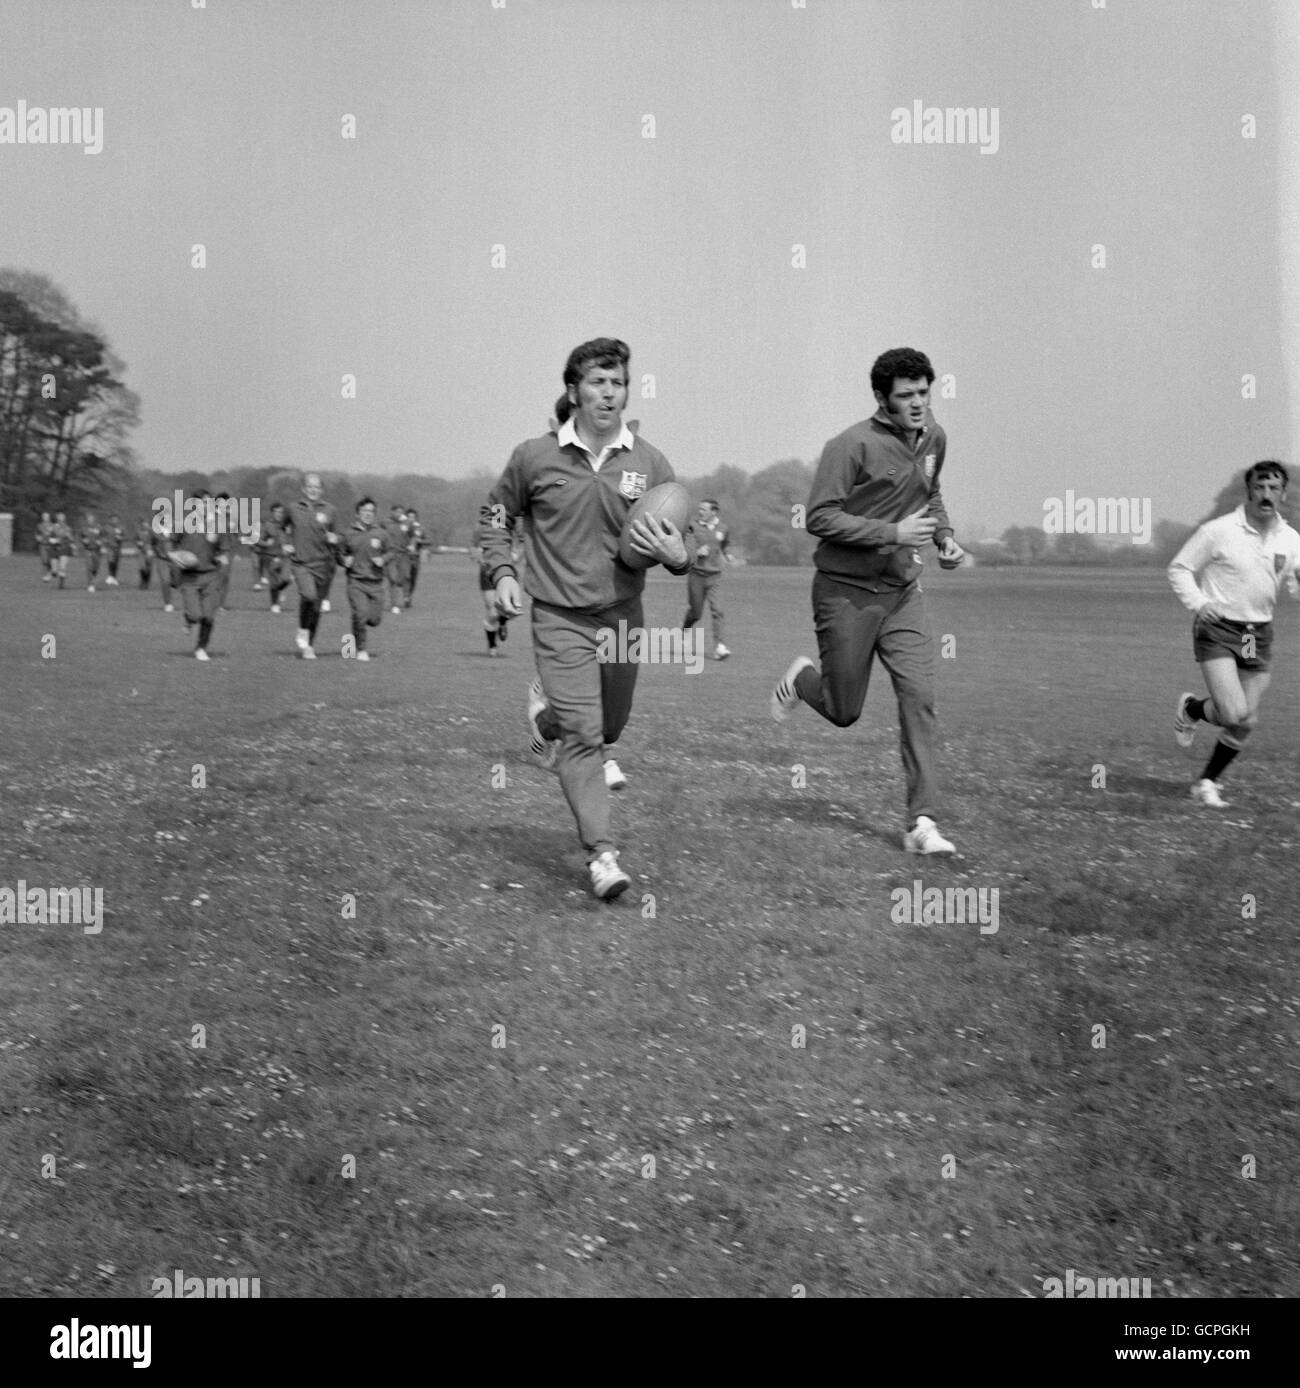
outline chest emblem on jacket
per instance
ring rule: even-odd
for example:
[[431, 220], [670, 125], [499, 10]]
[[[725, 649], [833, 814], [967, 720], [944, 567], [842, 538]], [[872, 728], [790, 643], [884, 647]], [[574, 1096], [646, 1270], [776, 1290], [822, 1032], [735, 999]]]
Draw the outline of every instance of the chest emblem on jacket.
[[622, 470], [619, 488], [620, 493], [630, 499], [634, 500], [642, 496], [647, 488], [648, 475], [632, 471]]

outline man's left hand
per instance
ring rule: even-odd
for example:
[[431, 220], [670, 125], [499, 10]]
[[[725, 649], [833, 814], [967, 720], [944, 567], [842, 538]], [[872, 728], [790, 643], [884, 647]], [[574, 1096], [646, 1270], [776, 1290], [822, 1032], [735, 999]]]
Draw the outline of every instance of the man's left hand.
[[958, 567], [965, 554], [964, 550], [957, 543], [951, 534], [938, 546], [938, 554], [941, 567], [950, 569]]
[[653, 517], [644, 517], [633, 522], [629, 529], [629, 542], [634, 551], [673, 568], [682, 568], [687, 562], [686, 545], [681, 533], [672, 523]]

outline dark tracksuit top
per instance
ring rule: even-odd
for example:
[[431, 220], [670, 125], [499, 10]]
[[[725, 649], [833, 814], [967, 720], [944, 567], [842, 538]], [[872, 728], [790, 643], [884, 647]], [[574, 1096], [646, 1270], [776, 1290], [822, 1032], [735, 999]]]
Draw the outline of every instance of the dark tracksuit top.
[[910, 448], [903, 433], [882, 411], [844, 431], [825, 445], [808, 500], [806, 529], [821, 540], [813, 557], [817, 569], [833, 580], [877, 592], [906, 588], [920, 576], [921, 565], [914, 547], [898, 544], [898, 523], [920, 509], [937, 521], [934, 543], [953, 533], [940, 492], [940, 476], [946, 452], [946, 434], [930, 415], [914, 446]]
[[333, 574], [336, 562], [335, 550], [326, 538], [327, 532], [337, 534], [335, 507], [323, 500], [311, 502], [301, 497], [287, 511], [283, 529], [285, 538], [294, 546], [294, 552], [290, 557], [293, 562], [324, 574]]
[[[553, 433], [519, 444], [481, 511], [477, 537], [492, 587], [504, 576], [516, 576], [511, 547], [513, 521], [525, 516], [525, 591], [536, 600], [557, 607], [595, 613], [642, 594], [647, 571], [627, 567], [617, 558], [618, 540], [636, 498], [657, 485], [677, 479], [663, 454], [636, 434], [631, 449], [615, 449], [596, 472], [578, 445], [561, 446]], [[688, 571], [695, 548], [688, 538], [686, 564], [668, 571], [679, 577]]]
[[390, 555], [391, 537], [385, 528], [377, 524], [367, 526], [360, 521], [355, 521], [342, 537], [341, 551], [342, 557], [352, 557], [352, 564], [346, 566], [349, 580], [369, 585], [381, 585], [385, 575], [385, 562]]

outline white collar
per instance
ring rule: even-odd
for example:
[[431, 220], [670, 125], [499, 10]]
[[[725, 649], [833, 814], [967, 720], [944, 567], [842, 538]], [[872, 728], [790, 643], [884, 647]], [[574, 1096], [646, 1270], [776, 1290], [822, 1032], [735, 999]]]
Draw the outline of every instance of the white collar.
[[612, 443], [605, 445], [599, 454], [593, 453], [582, 440], [577, 432], [572, 414], [560, 427], [557, 436], [558, 446], [576, 445], [590, 457], [604, 458], [613, 452], [622, 449], [629, 450], [633, 448], [635, 436], [624, 421], [617, 439]]

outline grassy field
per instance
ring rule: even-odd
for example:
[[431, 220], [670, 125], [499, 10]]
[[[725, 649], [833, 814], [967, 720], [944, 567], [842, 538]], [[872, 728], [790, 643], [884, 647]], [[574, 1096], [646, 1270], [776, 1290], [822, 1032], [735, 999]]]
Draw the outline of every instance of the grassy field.
[[[1227, 777], [1228, 811], [1202, 811], [1186, 795], [1209, 740], [1183, 754], [1168, 730], [1175, 694], [1198, 684], [1184, 617], [1160, 575], [973, 570], [927, 580], [935, 633], [956, 638], [939, 671], [941, 762], [954, 860], [918, 860], [899, 851], [903, 791], [892, 692], [878, 666], [862, 722], [840, 732], [805, 710], [781, 728], [767, 719], [768, 690], [795, 653], [814, 655], [806, 570], [735, 570], [724, 579], [730, 662], [645, 668], [620, 760], [630, 780], [614, 819], [634, 889], [613, 905], [593, 901], [559, 783], [524, 756], [523, 690], [532, 667], [525, 621], [514, 624], [505, 659], [485, 659], [473, 571], [463, 555], [426, 565], [413, 611], [383, 621], [368, 668], [337, 656], [344, 617], [327, 616], [315, 664], [293, 658], [293, 616], [271, 617], [244, 564], [205, 667], [153, 590], [50, 591], [30, 558], [0, 561], [0, 694], [5, 736], [0, 885], [97, 886], [105, 893], [102, 933], [63, 926], [1, 926], [0, 1295], [142, 1295], [156, 1276], [259, 1277], [262, 1296], [792, 1296], [1041, 1296], [1045, 1277], [1150, 1277], [1153, 1296], [1295, 1296], [1297, 1277], [1297, 721], [1300, 675], [1295, 614], [1281, 612], [1274, 681], [1255, 740]], [[917, 883], [998, 891], [998, 925], [895, 923], [891, 892]], [[680, 621], [684, 585], [659, 572], [646, 589], [650, 624]]]

